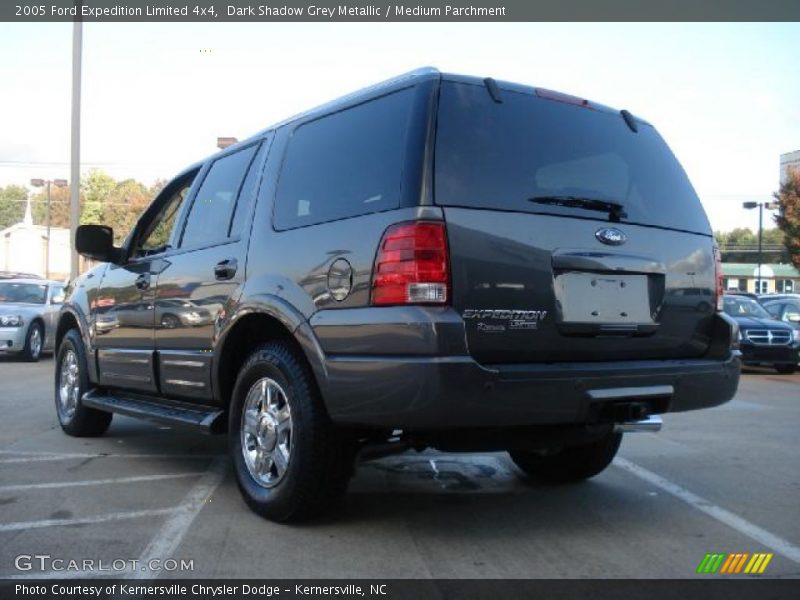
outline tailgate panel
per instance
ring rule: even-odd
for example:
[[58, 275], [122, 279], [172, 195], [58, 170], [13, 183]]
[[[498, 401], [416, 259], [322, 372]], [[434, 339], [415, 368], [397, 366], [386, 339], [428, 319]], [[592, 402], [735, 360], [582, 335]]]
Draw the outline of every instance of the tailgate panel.
[[626, 360], [656, 358], [691, 358], [703, 356], [709, 345], [714, 312], [714, 281], [713, 241], [710, 236], [629, 224], [614, 224], [628, 236], [626, 244], [613, 248], [598, 241], [594, 233], [610, 224], [605, 220], [453, 207], [444, 207], [451, 257], [454, 308], [464, 317], [469, 352], [482, 363], [514, 363], [548, 361]]

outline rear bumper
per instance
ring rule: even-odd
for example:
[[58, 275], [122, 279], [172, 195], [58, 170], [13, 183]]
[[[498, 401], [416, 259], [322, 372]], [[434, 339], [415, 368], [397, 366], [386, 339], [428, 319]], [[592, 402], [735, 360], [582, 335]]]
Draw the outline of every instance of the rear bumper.
[[329, 412], [334, 422], [407, 429], [439, 429], [585, 423], [594, 421], [603, 404], [619, 402], [654, 401], [655, 412], [679, 412], [715, 406], [730, 400], [736, 392], [741, 364], [737, 353], [732, 353], [724, 360], [682, 360], [513, 365], [492, 368], [481, 366], [468, 357], [431, 358], [359, 357], [334, 358], [327, 361], [328, 380], [324, 393]]
[[627, 404], [643, 405], [647, 414], [684, 411], [716, 406], [732, 399], [737, 389], [741, 365], [738, 351], [730, 349], [739, 332], [733, 319], [719, 313], [706, 357], [694, 359], [642, 360], [484, 365], [474, 361], [467, 350], [463, 319], [450, 308], [392, 307], [320, 311], [309, 322], [320, 347], [320, 362], [315, 369], [330, 417], [337, 423], [422, 430], [591, 423], [612, 420], [637, 420], [642, 417], [620, 418]]

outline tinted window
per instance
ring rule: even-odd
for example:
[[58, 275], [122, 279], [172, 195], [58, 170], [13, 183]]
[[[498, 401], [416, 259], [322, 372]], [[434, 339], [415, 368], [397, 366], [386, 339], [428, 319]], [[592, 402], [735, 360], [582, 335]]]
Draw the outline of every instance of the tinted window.
[[729, 315], [735, 317], [752, 317], [764, 319], [770, 319], [771, 317], [763, 307], [756, 301], [746, 297], [725, 296], [723, 306], [724, 312]]
[[252, 161], [234, 209], [234, 215], [231, 223], [230, 236], [233, 237], [240, 234], [243, 221], [247, 214], [251, 203], [256, 193], [259, 180], [261, 160], [265, 151], [266, 144], [262, 144], [258, 152]]
[[216, 160], [209, 169], [194, 199], [182, 237], [181, 246], [190, 246], [205, 243], [212, 243], [227, 239], [233, 211], [241, 185], [257, 147], [252, 146]]
[[276, 198], [275, 224], [278, 229], [286, 229], [397, 208], [400, 200], [400, 187], [406, 147], [406, 135], [413, 93], [411, 89], [406, 89], [300, 126], [292, 135], [281, 172]]
[[780, 319], [785, 305], [780, 303], [773, 303], [765, 305], [767, 311], [773, 318]]
[[441, 86], [435, 158], [435, 200], [437, 204], [566, 215], [604, 219], [604, 214], [581, 208], [531, 202], [534, 197], [572, 196], [622, 204], [628, 216], [624, 221], [710, 233], [708, 222], [697, 196], [683, 170], [665, 143], [652, 126], [639, 122], [637, 134], [630, 130], [619, 113], [587, 108], [526, 93], [502, 90], [503, 103], [495, 103], [484, 86], [445, 82]]
[[194, 172], [184, 179], [163, 206], [159, 212], [146, 229], [139, 247], [139, 254], [153, 254], [164, 250], [171, 238], [179, 210], [187, 196], [197, 172]]

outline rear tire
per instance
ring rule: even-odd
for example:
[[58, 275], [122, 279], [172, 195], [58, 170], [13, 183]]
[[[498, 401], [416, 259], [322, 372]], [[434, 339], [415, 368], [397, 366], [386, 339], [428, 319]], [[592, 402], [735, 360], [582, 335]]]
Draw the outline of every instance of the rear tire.
[[592, 477], [600, 473], [611, 463], [619, 448], [623, 434], [611, 432], [599, 440], [582, 445], [565, 447], [554, 453], [546, 454], [530, 451], [510, 451], [509, 454], [514, 463], [530, 477], [537, 480], [552, 483], [569, 483], [581, 481]]
[[787, 375], [795, 373], [797, 369], [797, 365], [791, 364], [776, 364], [774, 366], [776, 371], [780, 374], [785, 374]]
[[42, 325], [39, 321], [35, 321], [30, 324], [27, 332], [25, 345], [21, 354], [24, 360], [31, 362], [38, 362], [41, 356], [42, 350], [44, 346], [44, 330]]
[[82, 404], [82, 395], [92, 388], [88, 376], [86, 355], [82, 339], [78, 331], [73, 329], [67, 332], [58, 350], [56, 357], [55, 382], [55, 401], [57, 414], [62, 430], [69, 435], [77, 437], [96, 437], [106, 432], [112, 420], [112, 413], [87, 407]]
[[329, 419], [309, 367], [286, 342], [270, 342], [256, 349], [240, 370], [232, 396], [229, 417], [229, 443], [239, 489], [250, 508], [259, 515], [278, 522], [296, 521], [312, 517], [327, 509], [343, 495], [352, 472], [354, 460], [354, 445], [345, 433], [337, 429]]

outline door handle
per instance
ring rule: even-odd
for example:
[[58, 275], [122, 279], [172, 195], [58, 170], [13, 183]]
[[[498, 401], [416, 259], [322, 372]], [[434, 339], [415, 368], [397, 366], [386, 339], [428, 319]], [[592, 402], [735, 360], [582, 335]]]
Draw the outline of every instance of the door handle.
[[217, 280], [231, 280], [235, 275], [238, 267], [238, 263], [236, 259], [230, 258], [221, 261], [214, 266], [214, 275]]
[[135, 285], [137, 289], [141, 290], [145, 290], [149, 288], [150, 284], [150, 273], [143, 273], [138, 276], [135, 281]]

